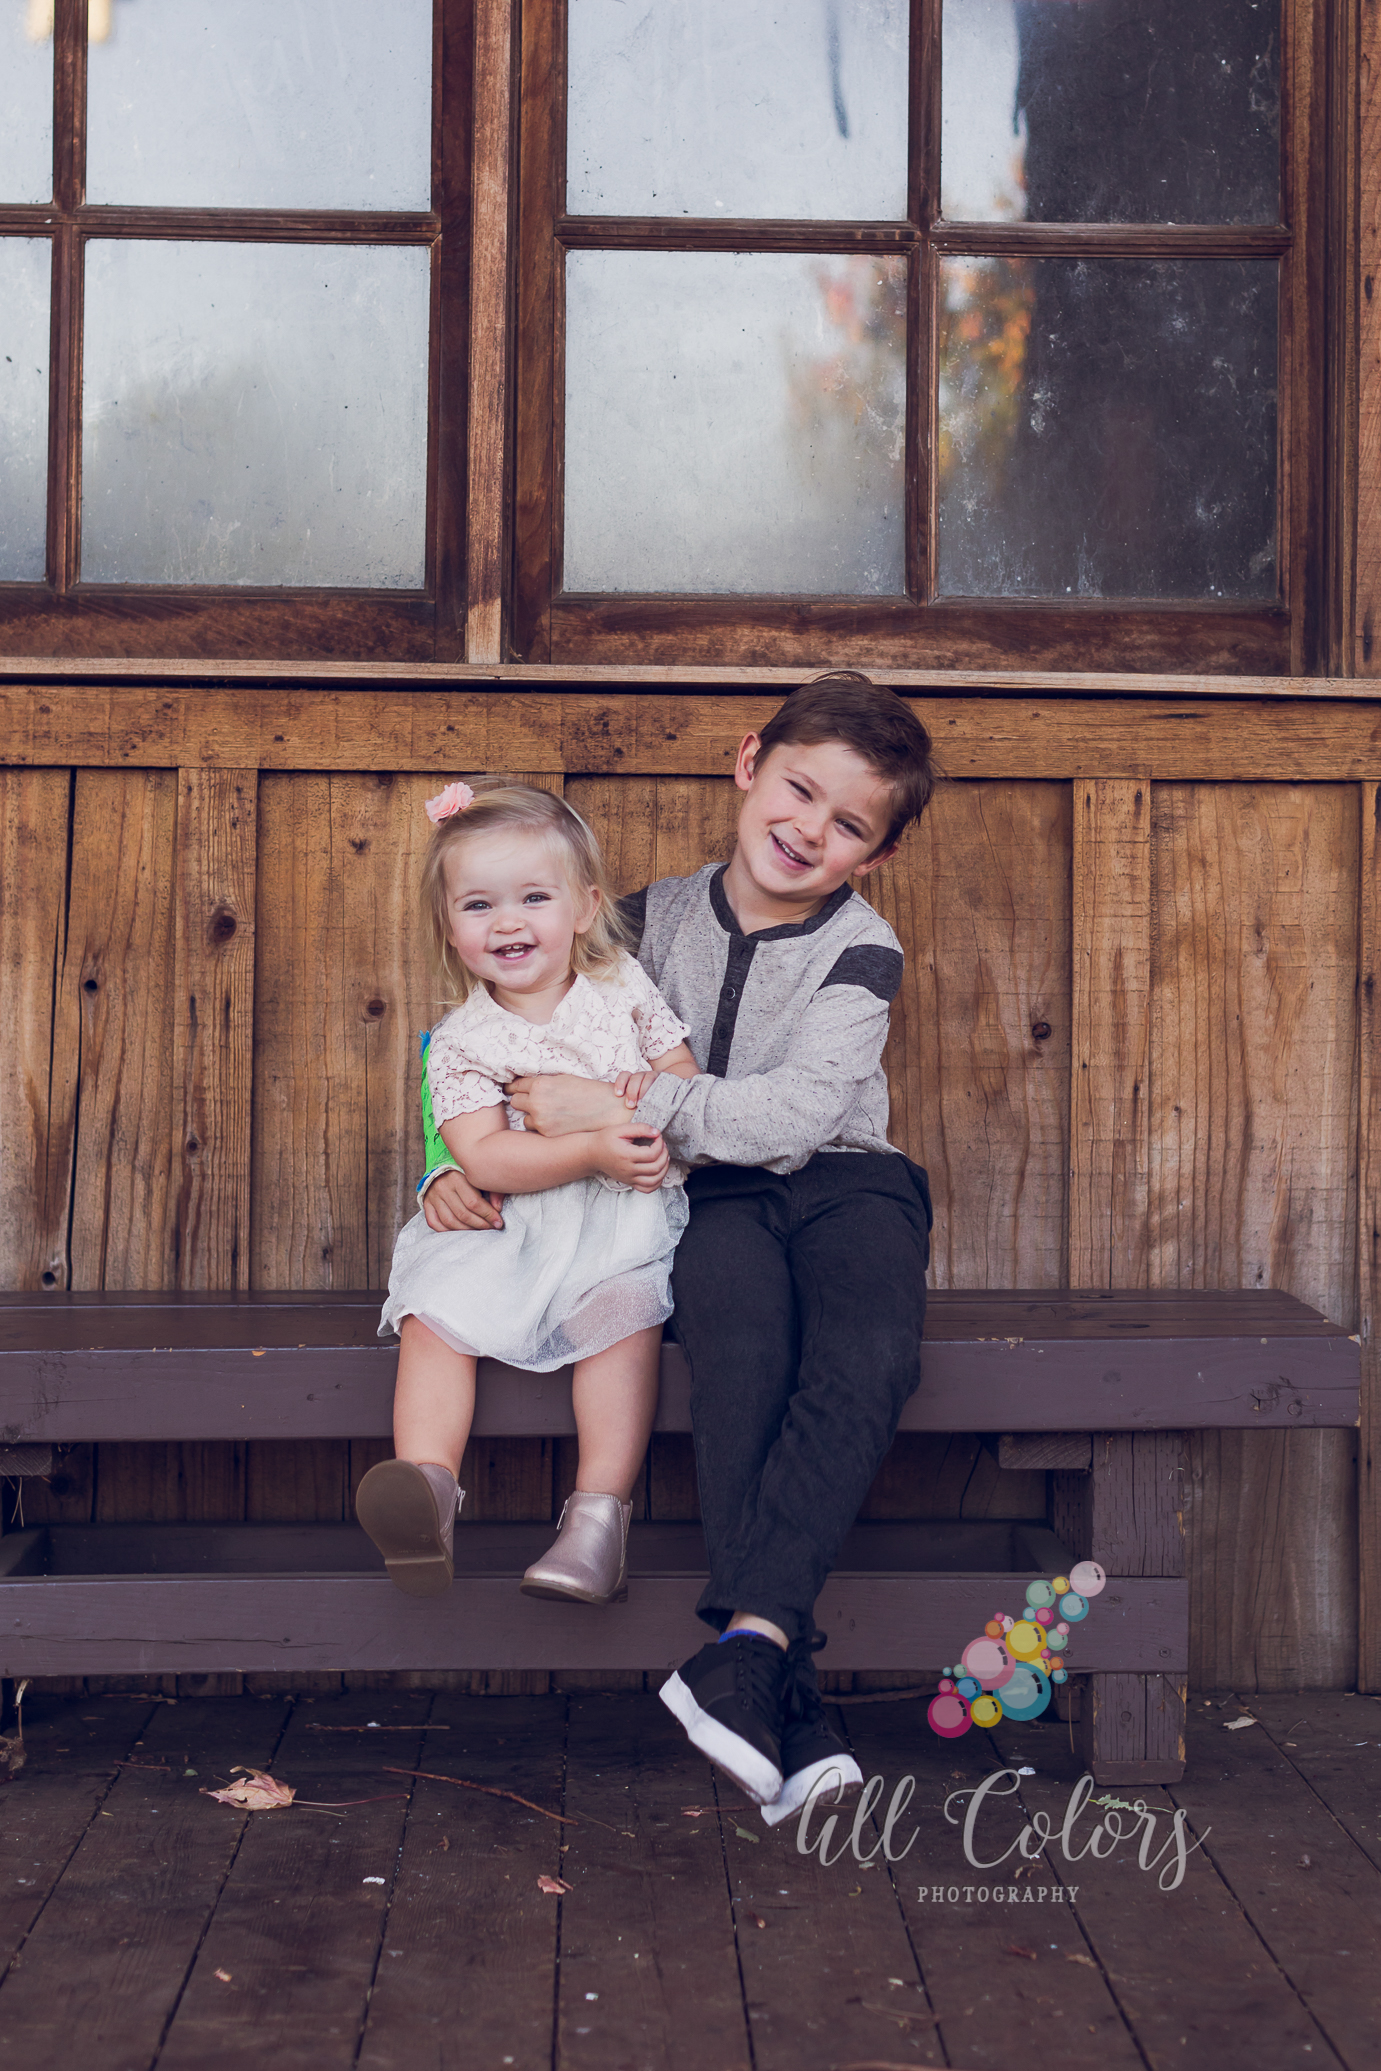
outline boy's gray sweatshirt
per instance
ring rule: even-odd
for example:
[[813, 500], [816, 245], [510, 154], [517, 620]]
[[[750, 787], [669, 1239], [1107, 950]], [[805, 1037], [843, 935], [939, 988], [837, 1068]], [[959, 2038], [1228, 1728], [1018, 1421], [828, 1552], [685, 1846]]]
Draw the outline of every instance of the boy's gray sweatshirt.
[[902, 980], [903, 954], [893, 930], [858, 894], [842, 886], [810, 920], [744, 936], [723, 891], [724, 865], [717, 863], [689, 877], [663, 879], [621, 903], [621, 913], [639, 939], [638, 959], [690, 1032], [689, 1042], [702, 1074], [691, 1080], [659, 1074], [636, 1110], [638, 1119], [661, 1131], [674, 1159], [689, 1165], [728, 1163], [793, 1173], [819, 1151], [887, 1151], [888, 1091], [881, 1063], [892, 1003]]

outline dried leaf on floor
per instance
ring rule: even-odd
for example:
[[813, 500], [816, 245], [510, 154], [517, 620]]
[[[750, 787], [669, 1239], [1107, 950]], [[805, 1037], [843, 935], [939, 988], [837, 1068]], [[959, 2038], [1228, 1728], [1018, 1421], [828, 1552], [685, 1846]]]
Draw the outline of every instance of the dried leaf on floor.
[[694, 1819], [710, 1816], [709, 1809], [698, 1806], [686, 1806], [681, 1809], [681, 1816]]
[[222, 1982], [228, 1983], [233, 1981], [233, 1975], [223, 1968], [216, 1968], [213, 1974], [216, 1979]]
[[291, 1805], [295, 1796], [295, 1788], [280, 1783], [264, 1772], [248, 1769], [233, 1783], [224, 1790], [210, 1791], [202, 1787], [200, 1794], [205, 1795], [217, 1802], [240, 1809], [280, 1809]]
[[1014, 1943], [1008, 1945], [1008, 1953], [1014, 1956], [1028, 1960], [1037, 1961], [1037, 1955], [1035, 1951]]
[[760, 1929], [766, 1929], [768, 1923], [765, 1917], [755, 1912], [749, 1912], [748, 1916], [754, 1926]]
[[539, 1876], [537, 1880], [539, 1891], [546, 1895], [563, 1895], [571, 1892], [573, 1887], [561, 1878], [554, 1878], [544, 1874]]
[[736, 1823], [734, 1830], [737, 1836], [756, 1845], [758, 1844], [760, 1837], [756, 1834]]
[[1239, 1730], [1257, 1723], [1256, 1719], [1249, 1715], [1230, 1721], [1224, 1722], [1226, 1730], [1234, 1731]]
[[1090, 1968], [1098, 1968], [1091, 1958], [1085, 1954], [1076, 1952], [1065, 1952], [1065, 1960]]

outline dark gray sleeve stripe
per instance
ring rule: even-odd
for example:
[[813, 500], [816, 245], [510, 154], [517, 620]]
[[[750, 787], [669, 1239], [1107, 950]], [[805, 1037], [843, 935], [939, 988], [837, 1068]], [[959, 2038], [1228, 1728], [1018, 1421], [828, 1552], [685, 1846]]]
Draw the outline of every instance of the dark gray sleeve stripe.
[[617, 913], [631, 936], [631, 953], [636, 956], [640, 947], [646, 923], [647, 887], [617, 901]]
[[868, 991], [889, 1004], [894, 1000], [902, 982], [904, 960], [902, 952], [888, 947], [861, 945], [846, 950], [838, 959], [823, 980], [820, 989], [834, 985], [853, 985]]

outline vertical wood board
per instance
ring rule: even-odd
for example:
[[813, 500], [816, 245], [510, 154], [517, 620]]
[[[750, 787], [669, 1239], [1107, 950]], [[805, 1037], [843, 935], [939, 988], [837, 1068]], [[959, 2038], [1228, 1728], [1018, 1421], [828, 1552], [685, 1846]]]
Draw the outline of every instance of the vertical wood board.
[[1362, 1381], [1358, 1460], [1359, 1545], [1358, 1688], [1381, 1691], [1381, 1336], [1381, 1122], [1381, 884], [1381, 781], [1360, 786], [1361, 850], [1359, 937], [1359, 1236], [1358, 1263]]
[[174, 1069], [179, 1125], [174, 1168], [179, 1177], [173, 1244], [177, 1284], [180, 1288], [239, 1289], [249, 1286], [249, 1266], [257, 771], [179, 771], [176, 852], [176, 1007]]
[[1150, 867], [1151, 790], [1149, 780], [1079, 780], [1073, 787], [1072, 913], [1072, 1038], [1068, 1284], [1074, 1287], [1143, 1287], [1147, 1276], [1146, 1226], [1149, 1153]]
[[17, 1290], [66, 1286], [68, 1275], [68, 1217], [71, 1147], [70, 1133], [60, 1127], [54, 1139], [52, 1090], [57, 1035], [55, 1001], [65, 945], [68, 830], [71, 782], [67, 770], [0, 770], [0, 983], [6, 1038], [0, 1058], [0, 1287]]
[[[1282, 786], [1158, 786], [1153, 797], [1150, 1277], [1153, 1287], [1280, 1287], [1344, 1322], [1353, 1320], [1356, 1255], [1355, 1163], [1358, 801], [1355, 788]], [[1190, 1439], [1187, 1486], [1192, 1629], [1191, 1681], [1205, 1687], [1275, 1688], [1344, 1683], [1352, 1675], [1356, 1604], [1356, 1506], [1353, 1433], [1202, 1433]]]
[[175, 833], [178, 785], [174, 771], [78, 771], [74, 793], [69, 920], [56, 1009], [64, 1079], [63, 1113], [75, 1141], [71, 1242], [72, 1286], [79, 1289], [166, 1289], [176, 1286], [174, 1227], [176, 1217], [174, 1035], [175, 1019]]
[[936, 1220], [931, 1245], [933, 1284], [945, 1287], [1058, 1287], [1065, 1275], [1070, 1063], [1070, 788], [1055, 784], [955, 783], [943, 786], [922, 823], [909, 831], [896, 858], [863, 882], [863, 889], [900, 938], [908, 962], [887, 1053], [893, 1141], [929, 1171]]

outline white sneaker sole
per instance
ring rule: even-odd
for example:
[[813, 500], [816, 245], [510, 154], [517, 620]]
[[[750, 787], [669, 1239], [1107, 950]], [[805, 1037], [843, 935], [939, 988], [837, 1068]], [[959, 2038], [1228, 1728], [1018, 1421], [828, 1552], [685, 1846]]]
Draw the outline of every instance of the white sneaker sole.
[[658, 1692], [662, 1701], [679, 1721], [692, 1743], [761, 1807], [770, 1804], [782, 1790], [783, 1781], [780, 1769], [743, 1739], [701, 1709], [687, 1685], [675, 1671]]
[[821, 1791], [819, 1802], [827, 1806], [837, 1806], [843, 1802], [846, 1794], [862, 1787], [863, 1779], [857, 1763], [852, 1756], [823, 1758], [787, 1778], [778, 1797], [773, 1802], [761, 1804], [761, 1817], [771, 1828], [798, 1813], [818, 1784], [828, 1781], [828, 1787]]

